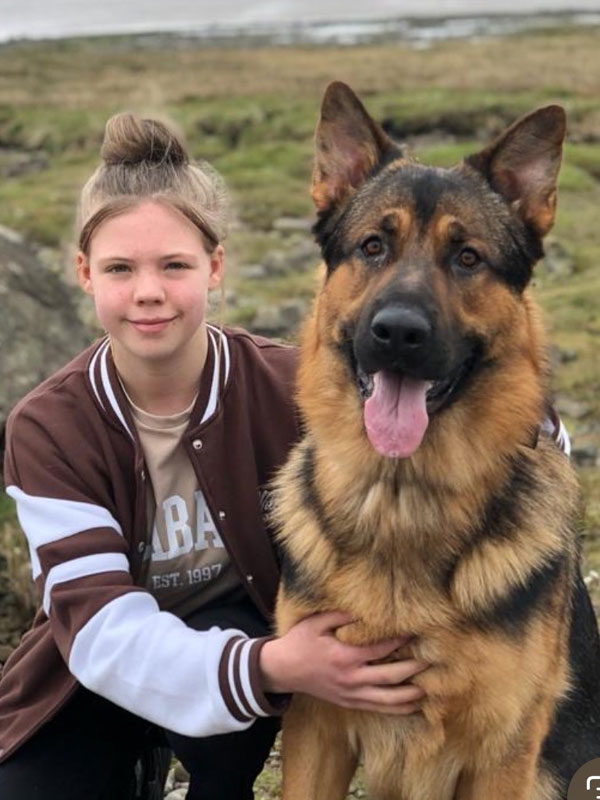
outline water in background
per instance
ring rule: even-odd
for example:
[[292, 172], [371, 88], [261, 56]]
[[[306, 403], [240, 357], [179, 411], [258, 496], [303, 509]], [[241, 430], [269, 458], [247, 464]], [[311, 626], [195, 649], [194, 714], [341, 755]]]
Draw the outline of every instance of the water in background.
[[242, 37], [277, 43], [352, 43], [392, 38], [425, 43], [435, 39], [511, 32], [516, 30], [571, 22], [577, 24], [600, 24], [600, 0], [442, 0], [339, 0], [263, 0], [259, 3], [246, 0], [99, 0], [0, 0], [0, 42], [18, 38], [61, 38], [70, 36], [162, 32], [180, 33], [217, 41]]

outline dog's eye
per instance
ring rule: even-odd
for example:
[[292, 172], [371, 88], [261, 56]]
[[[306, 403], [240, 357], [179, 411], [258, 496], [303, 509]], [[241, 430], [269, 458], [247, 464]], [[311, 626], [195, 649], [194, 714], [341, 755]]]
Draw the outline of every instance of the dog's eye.
[[470, 248], [464, 248], [460, 253], [458, 259], [459, 265], [464, 268], [471, 270], [475, 268], [479, 265], [480, 261], [479, 256], [476, 251]]
[[361, 247], [362, 251], [365, 256], [370, 257], [380, 255], [383, 251], [383, 243], [381, 239], [377, 236], [371, 236], [362, 243]]

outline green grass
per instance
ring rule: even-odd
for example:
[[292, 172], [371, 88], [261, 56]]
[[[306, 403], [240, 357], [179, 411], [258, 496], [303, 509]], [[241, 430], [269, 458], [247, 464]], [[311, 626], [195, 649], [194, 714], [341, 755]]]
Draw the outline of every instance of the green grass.
[[597, 143], [580, 143], [576, 144], [567, 144], [565, 148], [566, 157], [569, 162], [579, 167], [587, 172], [592, 176], [596, 178], [600, 178], [600, 148]]
[[0, 526], [8, 522], [15, 522], [14, 502], [2, 491], [0, 494]]
[[233, 189], [242, 222], [266, 231], [277, 216], [312, 213], [307, 187], [311, 169], [311, 143], [321, 92], [332, 78], [346, 79], [358, 89], [372, 113], [393, 133], [408, 138], [437, 132], [442, 138], [420, 150], [422, 158], [438, 164], [455, 162], [514, 118], [536, 106], [553, 101], [563, 102], [569, 111], [574, 144], [569, 146], [562, 178], [563, 190], [589, 192], [600, 162], [597, 145], [587, 140], [599, 113], [597, 93], [591, 85], [590, 64], [595, 64], [596, 44], [593, 31], [562, 30], [547, 36], [514, 37], [486, 42], [440, 43], [425, 51], [393, 46], [318, 49], [310, 48], [200, 48], [192, 41], [176, 42], [171, 36], [149, 40], [136, 37], [16, 44], [0, 47], [0, 169], [2, 148], [45, 155], [51, 167], [0, 181], [0, 223], [20, 229], [37, 241], [56, 246], [71, 238], [72, 209], [82, 180], [95, 166], [104, 124], [109, 115], [124, 108], [171, 118], [185, 131], [193, 156], [211, 159], [224, 174]]

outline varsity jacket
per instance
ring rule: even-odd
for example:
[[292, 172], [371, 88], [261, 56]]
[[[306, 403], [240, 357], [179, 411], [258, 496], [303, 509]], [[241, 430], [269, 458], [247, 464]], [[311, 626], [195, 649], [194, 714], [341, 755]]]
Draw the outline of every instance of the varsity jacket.
[[[0, 684], [0, 759], [4, 759], [58, 711], [79, 683], [128, 710], [167, 729], [189, 736], [203, 736], [245, 729], [258, 717], [278, 713], [278, 703], [261, 692], [257, 659], [264, 639], [250, 639], [239, 630], [194, 631], [172, 614], [160, 610], [155, 599], [139, 582], [148, 536], [145, 464], [135, 425], [114, 366], [107, 338], [87, 349], [18, 404], [8, 419], [5, 479], [8, 493], [16, 502], [19, 521], [29, 543], [34, 578], [42, 603], [32, 626], [6, 664]], [[297, 351], [239, 330], [209, 328], [209, 349], [201, 387], [183, 440], [213, 519], [252, 600], [267, 619], [273, 609], [279, 574], [275, 551], [263, 513], [268, 506], [268, 484], [299, 434], [292, 398]]]

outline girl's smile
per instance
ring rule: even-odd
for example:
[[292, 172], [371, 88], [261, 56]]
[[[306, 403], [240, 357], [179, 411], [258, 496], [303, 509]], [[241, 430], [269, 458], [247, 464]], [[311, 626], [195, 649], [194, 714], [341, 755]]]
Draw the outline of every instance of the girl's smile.
[[174, 316], [170, 318], [133, 319], [128, 321], [138, 330], [143, 333], [152, 334], [160, 333], [168, 327], [170, 323], [174, 321], [178, 317]]

